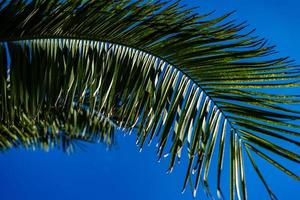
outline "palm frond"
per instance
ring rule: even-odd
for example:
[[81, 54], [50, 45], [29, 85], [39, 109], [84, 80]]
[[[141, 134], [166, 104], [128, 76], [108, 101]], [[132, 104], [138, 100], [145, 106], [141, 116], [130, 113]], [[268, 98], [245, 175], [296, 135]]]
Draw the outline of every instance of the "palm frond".
[[[217, 195], [222, 199], [221, 183], [222, 169], [224, 162], [230, 166], [230, 199], [247, 199], [244, 159], [249, 159], [258, 176], [265, 186], [271, 198], [275, 197], [259, 169], [258, 165], [251, 153], [254, 153], [294, 179], [299, 180], [299, 176], [275, 159], [279, 157], [299, 164], [300, 160], [299, 150], [300, 144], [299, 136], [300, 124], [299, 94], [286, 94], [281, 88], [291, 87], [300, 88], [300, 69], [287, 58], [274, 58], [274, 47], [266, 45], [265, 40], [252, 36], [252, 31], [246, 32], [244, 23], [240, 24], [230, 20], [231, 13], [214, 19], [207, 19], [208, 14], [198, 15], [194, 10], [181, 5], [180, 1], [168, 3], [167, 1], [82, 1], [41, 0], [37, 1], [9, 1], [1, 0], [0, 5], [0, 104], [0, 147], [2, 151], [11, 147], [40, 148], [60, 147], [69, 152], [74, 149], [74, 142], [78, 141], [114, 143], [115, 130], [136, 131], [139, 148], [156, 139], [158, 160], [170, 154], [169, 172], [173, 170], [176, 160], [180, 161], [183, 155], [188, 155], [187, 171], [183, 186], [184, 191], [188, 182], [194, 187], [194, 196], [201, 181], [208, 196], [212, 196], [209, 185], [209, 175], [214, 164], [217, 169]], [[294, 105], [297, 109], [292, 109], [285, 105]], [[273, 92], [268, 88], [275, 88], [279, 91]], [[230, 155], [230, 159], [226, 162], [226, 155]]]

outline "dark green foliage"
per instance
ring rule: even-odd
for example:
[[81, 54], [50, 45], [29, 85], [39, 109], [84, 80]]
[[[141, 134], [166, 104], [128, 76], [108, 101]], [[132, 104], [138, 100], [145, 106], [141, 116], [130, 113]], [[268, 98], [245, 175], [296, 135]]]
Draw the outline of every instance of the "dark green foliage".
[[[169, 171], [173, 170], [176, 161], [180, 161], [183, 155], [188, 155], [187, 173], [183, 185], [183, 190], [189, 184], [194, 188], [194, 196], [201, 181], [208, 196], [212, 198], [209, 187], [209, 172], [217, 173], [217, 196], [222, 199], [221, 181], [223, 163], [230, 165], [230, 199], [247, 199], [245, 165], [246, 158], [252, 164], [258, 176], [266, 187], [271, 199], [275, 198], [252, 154], [261, 157], [294, 179], [299, 180], [299, 176], [279, 162], [286, 159], [299, 164], [300, 160], [299, 150], [300, 144], [299, 136], [300, 124], [299, 94], [286, 94], [283, 88], [292, 87], [299, 90], [300, 80], [300, 69], [286, 58], [275, 59], [273, 47], [267, 46], [265, 41], [245, 32], [245, 24], [238, 24], [228, 19], [230, 14], [209, 20], [206, 15], [197, 15], [194, 10], [181, 6], [180, 2], [154, 1], [72, 1], [27, 1], [15, 1], [0, 1], [0, 147], [2, 151], [12, 147], [39, 148], [48, 149], [53, 147], [60, 148], [67, 152], [73, 151], [76, 145], [81, 146], [81, 142], [104, 142], [110, 146], [114, 143], [114, 136], [116, 129], [120, 128], [127, 132], [134, 130], [137, 134], [137, 144], [142, 147], [156, 138], [158, 159], [170, 155]], [[268, 88], [278, 88], [273, 94]], [[295, 109], [287, 108], [294, 103]], [[212, 164], [217, 170], [212, 172]]]

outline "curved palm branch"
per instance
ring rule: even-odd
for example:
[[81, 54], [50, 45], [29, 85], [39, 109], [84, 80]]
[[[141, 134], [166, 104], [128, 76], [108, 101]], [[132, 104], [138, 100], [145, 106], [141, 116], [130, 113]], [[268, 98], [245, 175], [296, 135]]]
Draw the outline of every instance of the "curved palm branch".
[[[221, 179], [223, 162], [230, 165], [230, 199], [247, 199], [244, 163], [247, 159], [265, 186], [272, 200], [276, 198], [267, 183], [253, 155], [258, 156], [296, 180], [300, 180], [299, 175], [279, 163], [286, 159], [299, 164], [300, 126], [299, 95], [286, 94], [282, 88], [291, 87], [298, 88], [300, 84], [300, 69], [286, 58], [274, 58], [274, 48], [267, 45], [265, 40], [251, 36], [252, 32], [246, 32], [244, 23], [238, 24], [228, 18], [232, 13], [213, 19], [206, 18], [210, 14], [198, 15], [194, 10], [181, 5], [180, 1], [168, 3], [167, 1], [138, 1], [124, 0], [80, 1], [40, 0], [36, 1], [14, 0], [10, 1], [1, 0], [0, 7], [0, 147], [2, 151], [12, 147], [39, 148], [47, 149], [51, 147], [63, 148], [66, 152], [71, 152], [79, 141], [114, 143], [115, 130], [119, 128], [125, 131], [137, 131], [137, 144], [142, 148], [144, 144], [156, 139], [158, 159], [170, 155], [169, 172], [173, 169], [175, 162], [184, 155], [188, 155], [187, 172], [182, 189], [190, 184], [196, 193], [199, 183], [203, 183], [205, 191], [211, 198], [208, 181], [210, 169], [215, 169], [218, 198], [223, 198], [221, 190]], [[290, 108], [293, 103], [295, 109]]]

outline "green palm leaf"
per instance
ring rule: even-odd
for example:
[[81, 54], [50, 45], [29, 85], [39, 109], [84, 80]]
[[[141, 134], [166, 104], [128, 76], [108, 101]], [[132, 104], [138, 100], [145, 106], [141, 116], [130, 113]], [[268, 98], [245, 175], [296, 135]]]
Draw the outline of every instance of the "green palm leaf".
[[[267, 46], [265, 40], [251, 36], [252, 32], [244, 32], [245, 24], [238, 24], [228, 19], [229, 14], [213, 19], [208, 19], [206, 15], [196, 14], [194, 10], [181, 6], [180, 2], [154, 1], [76, 1], [45, 1], [9, 1], [1, 0], [0, 8], [0, 150], [19, 147], [48, 149], [56, 147], [68, 152], [74, 151], [76, 145], [80, 146], [80, 141], [91, 142], [104, 142], [112, 146], [116, 129], [137, 132], [137, 144], [142, 148], [146, 142], [157, 141], [157, 153], [159, 159], [170, 155], [169, 171], [173, 170], [176, 160], [180, 161], [185, 152], [188, 157], [187, 171], [183, 186], [184, 190], [188, 182], [193, 186], [195, 195], [200, 182], [209, 196], [213, 196], [210, 191], [209, 182], [210, 173], [217, 173], [217, 193], [219, 198], [223, 197], [221, 187], [222, 167], [224, 163], [230, 164], [230, 199], [247, 199], [244, 159], [249, 160], [272, 198], [276, 198], [264, 178], [252, 154], [256, 154], [294, 179], [299, 180], [299, 175], [279, 162], [286, 159], [299, 164], [300, 160], [299, 149], [300, 111], [298, 106], [294, 110], [285, 105], [299, 105], [300, 100], [299, 95], [283, 95], [284, 91], [280, 88], [291, 87], [300, 88], [300, 69], [286, 58], [274, 58], [274, 47]], [[267, 88], [278, 88], [273, 94]], [[212, 172], [212, 165], [216, 165], [217, 171]], [[230, 160], [224, 160], [229, 153]]]

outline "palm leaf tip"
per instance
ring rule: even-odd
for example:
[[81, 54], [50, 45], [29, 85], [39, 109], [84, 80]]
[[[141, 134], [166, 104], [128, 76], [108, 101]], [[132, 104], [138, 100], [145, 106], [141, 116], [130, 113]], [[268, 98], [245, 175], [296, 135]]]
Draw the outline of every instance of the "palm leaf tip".
[[[183, 186], [183, 192], [188, 183], [193, 186], [195, 195], [200, 182], [204, 183], [204, 189], [210, 197], [209, 180], [210, 174], [217, 173], [217, 196], [222, 197], [221, 187], [222, 167], [225, 163], [230, 165], [230, 198], [246, 199], [247, 195], [244, 168], [244, 160], [250, 160], [272, 199], [274, 196], [262, 175], [255, 160], [251, 155], [255, 153], [288, 175], [299, 181], [299, 176], [271, 156], [275, 155], [299, 164], [299, 123], [300, 113], [299, 106], [293, 110], [284, 104], [299, 104], [299, 95], [284, 94], [283, 90], [272, 93], [269, 88], [299, 87], [299, 68], [285, 58], [273, 59], [267, 57], [273, 53], [273, 48], [266, 45], [265, 41], [243, 33], [244, 24], [237, 24], [233, 21], [228, 20], [229, 14], [213, 19], [208, 19], [206, 15], [197, 15], [193, 9], [180, 7], [180, 2], [157, 1], [153, 2], [135, 1], [29, 1], [0, 1], [0, 16], [1, 20], [0, 41], [0, 144], [1, 150], [18, 146], [48, 149], [54, 147], [61, 148], [68, 152], [73, 150], [78, 141], [114, 143], [115, 128], [121, 128], [127, 131], [136, 130], [138, 144], [141, 148], [155, 138], [158, 143], [157, 155], [160, 160], [167, 153], [170, 158], [169, 171], [173, 169], [176, 161], [181, 160], [183, 155], [188, 155], [187, 171]], [[265, 154], [270, 151], [271, 157]], [[229, 161], [225, 155], [230, 155]], [[218, 171], [211, 171], [215, 167]]]

